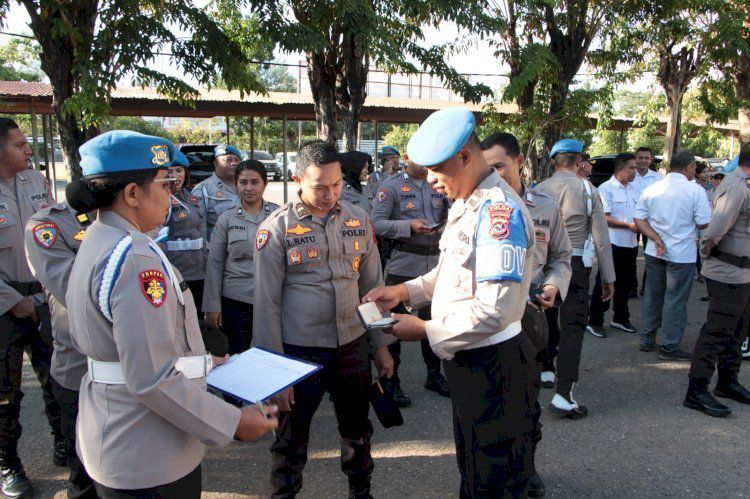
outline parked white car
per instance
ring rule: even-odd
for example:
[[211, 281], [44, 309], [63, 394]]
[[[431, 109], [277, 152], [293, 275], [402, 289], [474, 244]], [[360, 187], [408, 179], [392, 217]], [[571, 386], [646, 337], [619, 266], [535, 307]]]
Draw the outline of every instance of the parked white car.
[[[296, 160], [297, 152], [288, 152], [287, 157], [288, 179], [291, 180], [291, 177], [294, 172], [296, 168]], [[284, 153], [276, 153], [276, 159], [279, 165], [279, 167], [283, 169], [283, 159]]]

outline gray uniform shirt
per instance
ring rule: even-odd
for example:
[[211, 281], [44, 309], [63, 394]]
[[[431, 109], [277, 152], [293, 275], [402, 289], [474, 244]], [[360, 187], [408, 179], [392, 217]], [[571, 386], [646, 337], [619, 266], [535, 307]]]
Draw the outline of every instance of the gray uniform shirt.
[[[358, 316], [357, 307], [365, 293], [383, 283], [380, 261], [369, 217], [365, 211], [344, 201], [339, 201], [324, 220], [314, 216], [302, 202], [288, 203], [271, 215], [261, 226], [256, 237], [255, 268], [256, 279], [253, 330], [253, 344], [283, 353], [283, 343], [301, 346], [334, 348], [350, 343], [364, 334], [365, 329]], [[393, 337], [374, 330], [371, 335], [373, 347], [379, 347], [392, 343]]]
[[[410, 226], [411, 220], [422, 219], [427, 220], [428, 224], [437, 224], [447, 217], [447, 207], [444, 195], [432, 189], [426, 180], [416, 181], [404, 172], [390, 177], [381, 184], [373, 204], [371, 215], [376, 233], [379, 237], [390, 239], [437, 250], [441, 234], [437, 231], [431, 234], [413, 234]], [[422, 255], [400, 249], [397, 242], [385, 267], [386, 274], [410, 277], [415, 277], [429, 272], [438, 262], [439, 252], [433, 255]]]
[[235, 206], [239, 200], [236, 189], [234, 184], [224, 182], [214, 173], [210, 177], [196, 185], [191, 193], [201, 200], [206, 218], [206, 230], [205, 235], [206, 239], [210, 241], [211, 234], [218, 218], [223, 212]]
[[[193, 470], [203, 458], [206, 445], [227, 445], [232, 439], [240, 418], [240, 410], [206, 391], [206, 378], [189, 379], [174, 367], [179, 357], [205, 354], [205, 349], [198, 324], [196, 309], [189, 289], [183, 290], [184, 306], [179, 302], [177, 292], [161, 259], [150, 247], [148, 238], [123, 218], [109, 210], [100, 210], [97, 221], [92, 224], [80, 248], [70, 276], [69, 290], [66, 295], [73, 343], [78, 350], [94, 360], [121, 363], [125, 385], [116, 385], [94, 382], [88, 372], [81, 383], [77, 432], [77, 450], [91, 478], [108, 487], [122, 489], [140, 489], [171, 482], [183, 477]], [[99, 291], [106, 262], [118, 242], [129, 234], [133, 237], [132, 246], [122, 261], [119, 272], [112, 280], [110, 305], [113, 322], [108, 321], [100, 310]]]
[[[205, 276], [206, 256], [207, 252], [206, 231], [206, 220], [203, 203], [198, 197], [192, 194], [186, 189], [182, 189], [181, 191], [173, 194], [170, 200], [170, 209], [166, 225], [169, 229], [167, 242], [162, 245], [169, 260], [181, 273], [184, 279], [190, 281], [203, 280]], [[199, 249], [187, 249], [188, 245], [200, 240], [203, 247]]]
[[708, 227], [702, 233], [700, 253], [704, 259], [701, 273], [706, 277], [720, 282], [734, 284], [744, 284], [750, 282], [750, 268], [741, 268], [714, 258], [710, 257], [710, 251], [715, 245], [720, 250], [730, 254], [742, 257], [750, 255], [750, 180], [745, 172], [741, 168], [737, 168], [723, 179], [713, 196], [713, 209]]
[[572, 273], [571, 264], [572, 246], [563, 223], [558, 202], [553, 198], [534, 189], [525, 188], [522, 197], [531, 215], [534, 226], [535, 239], [532, 283], [537, 286], [551, 284], [557, 287], [561, 299], [565, 300]]
[[375, 201], [378, 191], [383, 182], [388, 179], [399, 175], [399, 172], [387, 174], [381, 170], [377, 170], [368, 176], [367, 184], [364, 186], [363, 191], [371, 206], [372, 206]]
[[372, 198], [367, 196], [366, 189], [367, 186], [363, 186], [362, 192], [359, 192], [348, 183], [344, 182], [344, 186], [341, 195], [341, 200], [346, 201], [370, 213], [372, 206]]
[[405, 283], [411, 304], [418, 307], [431, 301], [432, 319], [424, 324], [433, 351], [443, 359], [451, 359], [458, 351], [478, 348], [509, 339], [521, 332], [521, 319], [524, 313], [531, 282], [534, 253], [534, 228], [531, 216], [520, 198], [493, 169], [469, 198], [456, 200], [449, 212], [446, 227], [440, 242], [441, 253], [438, 265], [430, 272]]
[[[7, 312], [21, 300], [23, 296], [6, 283], [13, 282], [29, 283], [36, 280], [30, 270], [24, 249], [24, 231], [27, 220], [37, 211], [50, 205], [51, 199], [45, 177], [40, 172], [29, 169], [18, 173], [13, 179], [0, 181], [0, 314]], [[44, 297], [41, 293], [31, 299], [38, 305], [44, 302]]]
[[210, 245], [204, 290], [203, 312], [221, 312], [221, 296], [239, 301], [252, 304], [254, 300], [255, 268], [253, 259], [255, 240], [259, 224], [280, 206], [265, 201], [258, 215], [250, 215], [238, 204], [231, 210], [227, 210], [220, 216], [214, 229]]
[[615, 282], [615, 274], [607, 223], [600, 197], [596, 188], [591, 184], [592, 215], [588, 215], [586, 203], [588, 196], [583, 183], [590, 181], [581, 179], [573, 172], [556, 172], [553, 176], [536, 185], [537, 190], [554, 198], [559, 202], [565, 227], [574, 250], [582, 250], [587, 237], [591, 234], [596, 247], [596, 252], [599, 264], [599, 270], [605, 282]]
[[71, 337], [65, 298], [69, 278], [77, 252], [92, 220], [91, 216], [87, 214], [77, 215], [75, 211], [65, 203], [59, 203], [53, 206], [40, 210], [30, 218], [26, 225], [25, 238], [25, 246], [29, 264], [33, 273], [45, 288], [47, 299], [51, 309], [53, 348], [51, 367], [51, 376], [66, 389], [78, 391], [83, 377], [87, 371], [87, 358], [74, 348]]

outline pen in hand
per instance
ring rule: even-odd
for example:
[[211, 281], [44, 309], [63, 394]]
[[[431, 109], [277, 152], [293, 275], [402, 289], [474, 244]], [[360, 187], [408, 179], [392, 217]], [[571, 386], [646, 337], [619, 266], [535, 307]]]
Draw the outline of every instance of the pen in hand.
[[[264, 405], [262, 401], [257, 401], [256, 404], [257, 406], [264, 418], [269, 419]], [[276, 432], [273, 428], [271, 431], [274, 437], [276, 436]]]

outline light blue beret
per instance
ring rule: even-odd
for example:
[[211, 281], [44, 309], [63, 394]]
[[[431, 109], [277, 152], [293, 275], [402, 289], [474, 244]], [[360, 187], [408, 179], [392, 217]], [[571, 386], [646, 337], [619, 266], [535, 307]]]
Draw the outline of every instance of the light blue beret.
[[725, 165], [724, 170], [726, 173], [730, 173], [734, 171], [739, 165], [739, 155], [738, 155], [730, 161]]
[[185, 168], [189, 167], [189, 161], [187, 157], [180, 150], [175, 148], [173, 161], [171, 166], [180, 166]]
[[400, 157], [400, 153], [395, 147], [391, 146], [383, 146], [380, 151], [380, 156], [389, 155], [399, 155]]
[[714, 177], [720, 175], [724, 176], [726, 173], [724, 167], [719, 166], [719, 167], [714, 168], [710, 175], [712, 177]]
[[134, 171], [162, 168], [166, 168], [172, 164], [174, 155], [175, 147], [169, 140], [162, 138], [125, 130], [117, 130], [106, 132], [84, 143], [78, 150], [81, 157], [80, 165], [84, 176], [108, 174], [117, 172]]
[[420, 126], [408, 142], [407, 151], [410, 161], [425, 167], [433, 167], [453, 157], [466, 143], [475, 127], [475, 117], [471, 111], [463, 107], [450, 107], [432, 113]]
[[230, 145], [220, 144], [214, 148], [214, 158], [225, 155], [232, 154], [236, 155], [238, 158], [242, 158], [241, 152], [236, 148]]
[[549, 158], [553, 158], [556, 154], [561, 153], [576, 153], [580, 154], [583, 150], [583, 143], [577, 140], [571, 139], [562, 139], [555, 143], [550, 151]]

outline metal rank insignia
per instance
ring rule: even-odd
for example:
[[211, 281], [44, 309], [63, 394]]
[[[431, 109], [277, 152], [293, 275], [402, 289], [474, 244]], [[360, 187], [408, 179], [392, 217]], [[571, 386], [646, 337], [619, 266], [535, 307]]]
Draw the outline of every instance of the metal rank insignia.
[[86, 232], [84, 229], [80, 229], [74, 236], [74, 239], [78, 241], [82, 241], [84, 239]]

